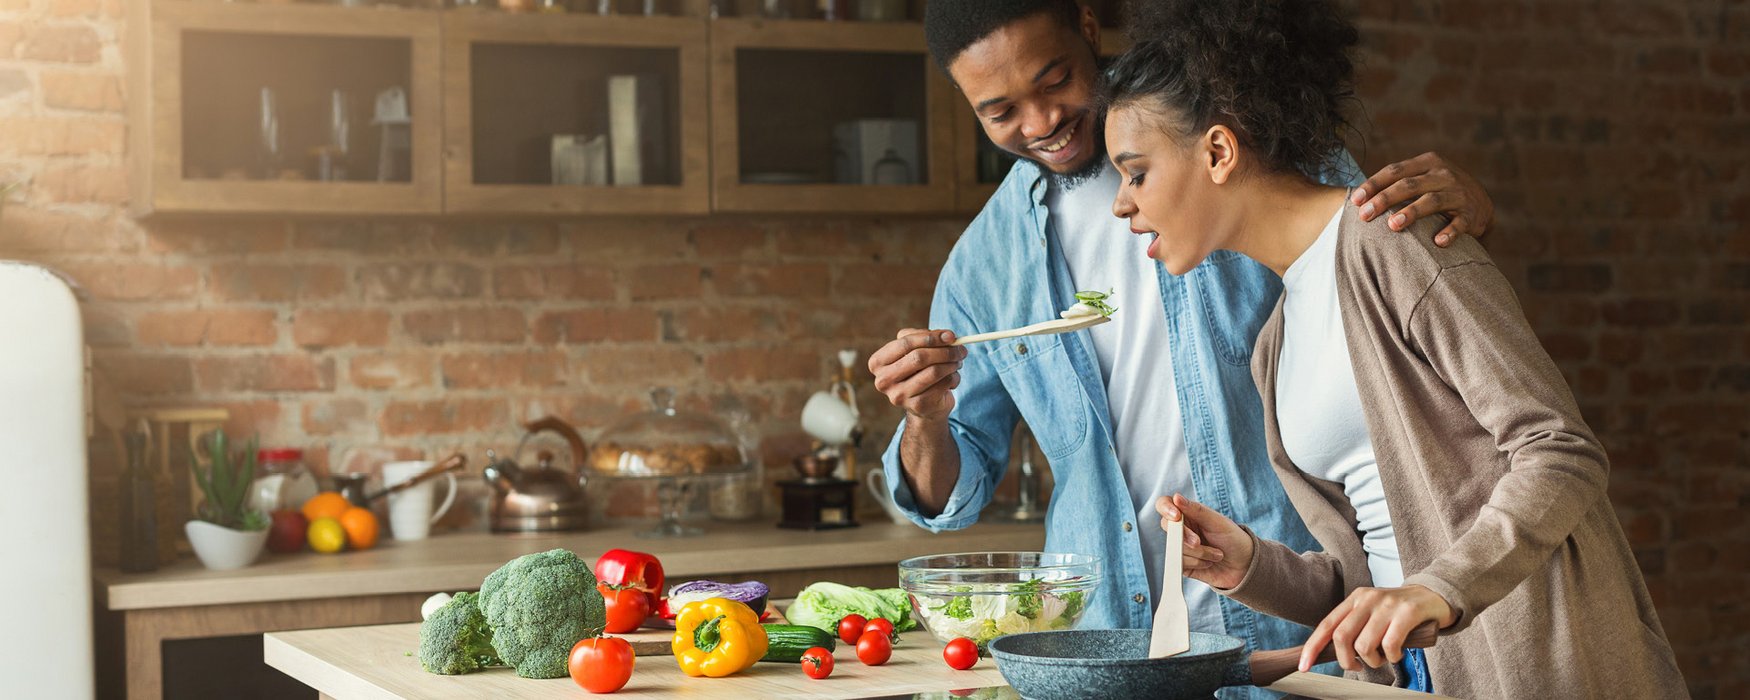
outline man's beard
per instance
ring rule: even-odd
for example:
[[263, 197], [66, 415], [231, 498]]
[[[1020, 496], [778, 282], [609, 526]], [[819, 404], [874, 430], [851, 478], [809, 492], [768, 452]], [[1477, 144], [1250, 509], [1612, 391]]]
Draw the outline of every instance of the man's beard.
[[1068, 192], [1094, 179], [1104, 170], [1107, 153], [1103, 137], [1098, 135], [1103, 133], [1104, 113], [1097, 113], [1089, 126], [1095, 135], [1092, 140], [1092, 156], [1084, 166], [1068, 173], [1059, 173], [1052, 170], [1037, 159], [1032, 159], [1046, 171], [1051, 186], [1064, 192]]
[[1059, 173], [1046, 169], [1052, 187], [1060, 188], [1064, 192], [1068, 192], [1094, 179], [1104, 170], [1106, 157], [1104, 145], [1100, 143], [1096, 147], [1094, 155], [1085, 166], [1069, 173]]

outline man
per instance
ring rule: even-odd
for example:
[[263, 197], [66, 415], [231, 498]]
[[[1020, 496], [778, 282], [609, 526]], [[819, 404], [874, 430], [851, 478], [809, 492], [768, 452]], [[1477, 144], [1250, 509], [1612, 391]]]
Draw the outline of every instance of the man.
[[[1254, 648], [1289, 648], [1304, 639], [1307, 629], [1236, 605], [1196, 581], [1161, 581], [1165, 543], [1154, 501], [1177, 491], [1217, 509], [1263, 536], [1306, 550], [1316, 548], [1268, 466], [1260, 405], [1248, 366], [1253, 340], [1280, 293], [1280, 283], [1268, 270], [1236, 254], [1220, 252], [1182, 278], [1169, 275], [1145, 255], [1148, 239], [1132, 235], [1110, 211], [1120, 181], [1105, 157], [1098, 99], [1098, 21], [1074, 0], [931, 0], [924, 27], [931, 54], [964, 93], [992, 142], [1021, 158], [951, 253], [935, 292], [928, 331], [906, 329], [869, 359], [877, 388], [908, 415], [883, 459], [894, 501], [920, 525], [937, 531], [972, 525], [1005, 471], [1011, 434], [1018, 420], [1025, 419], [1050, 462], [1056, 484], [1047, 525], [1047, 549], [1101, 556], [1104, 576], [1083, 621], [1087, 626], [1147, 628], [1161, 584], [1185, 586], [1194, 629], [1237, 636]], [[1416, 218], [1443, 212], [1453, 219], [1436, 240], [1486, 230], [1492, 207], [1476, 182], [1431, 154], [1389, 167], [1362, 185], [1347, 154], [1336, 154], [1326, 181], [1361, 185], [1356, 198], [1371, 197], [1372, 214], [1409, 200], [1390, 222], [1399, 230]], [[955, 337], [1048, 321], [1073, 304], [1076, 290], [1115, 290], [1113, 322], [1073, 334], [1019, 338], [959, 348], [948, 346]]]

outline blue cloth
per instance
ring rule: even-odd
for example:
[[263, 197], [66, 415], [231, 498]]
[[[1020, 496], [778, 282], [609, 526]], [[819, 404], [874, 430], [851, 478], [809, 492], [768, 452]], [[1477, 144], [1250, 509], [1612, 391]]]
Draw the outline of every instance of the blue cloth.
[[1419, 648], [1405, 649], [1405, 658], [1398, 664], [1399, 675], [1407, 679], [1406, 688], [1413, 691], [1428, 693], [1435, 693], [1426, 657], [1425, 650]]
[[[944, 510], [934, 517], [922, 517], [902, 474], [898, 448], [903, 424], [882, 458], [893, 501], [919, 525], [937, 532], [973, 525], [1006, 471], [1011, 436], [1018, 420], [1025, 419], [1048, 458], [1055, 483], [1046, 524], [1047, 550], [1098, 555], [1103, 565], [1101, 584], [1091, 599], [1081, 626], [1096, 628], [1149, 628], [1153, 610], [1136, 527], [1158, 527], [1158, 521], [1138, 523], [1117, 457], [1103, 378], [1088, 333], [1017, 338], [969, 346], [950, 423], [963, 468]], [[1249, 367], [1255, 337], [1282, 292], [1280, 281], [1270, 270], [1234, 252], [1218, 251], [1187, 275], [1175, 276], [1157, 268], [1171, 337], [1170, 350], [1195, 489], [1200, 501], [1264, 536], [1302, 552], [1319, 548], [1289, 502], [1268, 462], [1262, 407]], [[1070, 274], [1044, 202], [1048, 182], [1039, 166], [1023, 160], [1016, 164], [955, 246], [941, 274], [932, 303], [930, 325], [966, 335], [1018, 327], [1052, 318], [1075, 302]], [[1254, 649], [1288, 648], [1300, 644], [1311, 630], [1292, 622], [1265, 616], [1223, 597], [1221, 604], [1225, 630]], [[1357, 184], [1362, 180], [1347, 153], [1342, 153], [1325, 179], [1331, 184]], [[1150, 310], [1131, 306], [1122, 313], [1144, 313]]]

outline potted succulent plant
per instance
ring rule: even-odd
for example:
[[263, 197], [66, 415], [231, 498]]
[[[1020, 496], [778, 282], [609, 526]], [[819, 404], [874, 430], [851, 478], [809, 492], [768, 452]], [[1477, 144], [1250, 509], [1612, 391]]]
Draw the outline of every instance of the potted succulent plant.
[[207, 568], [217, 570], [242, 568], [254, 562], [264, 547], [268, 535], [269, 517], [251, 506], [249, 497], [256, 470], [256, 443], [253, 439], [240, 455], [231, 454], [223, 429], [215, 431], [207, 445], [208, 463], [204, 467], [197, 458], [191, 466], [196, 484], [205, 497], [194, 519], [185, 524], [185, 532], [198, 557]]

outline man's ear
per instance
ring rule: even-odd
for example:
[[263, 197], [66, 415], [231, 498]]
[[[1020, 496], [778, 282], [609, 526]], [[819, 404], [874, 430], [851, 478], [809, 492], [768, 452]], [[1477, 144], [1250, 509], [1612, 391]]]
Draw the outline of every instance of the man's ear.
[[1201, 140], [1200, 146], [1208, 175], [1213, 183], [1219, 185], [1226, 184], [1239, 167], [1240, 153], [1237, 136], [1227, 126], [1218, 124], [1208, 129]]
[[1093, 7], [1083, 2], [1080, 7], [1079, 28], [1081, 34], [1094, 50], [1095, 56], [1099, 55], [1101, 31], [1100, 20]]

